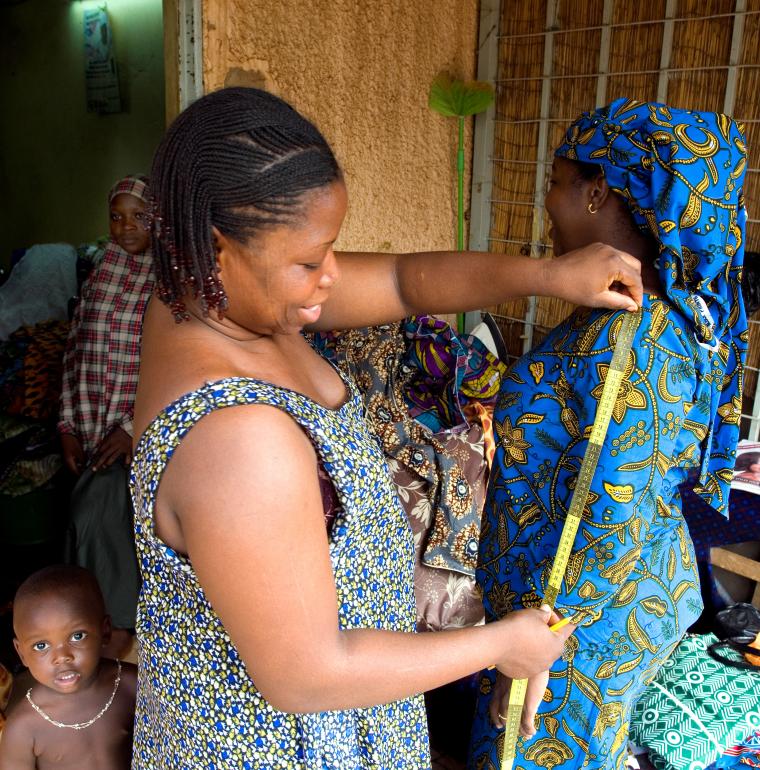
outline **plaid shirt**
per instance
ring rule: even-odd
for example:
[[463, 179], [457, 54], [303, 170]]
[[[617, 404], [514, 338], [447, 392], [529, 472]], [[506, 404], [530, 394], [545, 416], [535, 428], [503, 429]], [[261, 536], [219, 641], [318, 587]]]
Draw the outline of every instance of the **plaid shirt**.
[[60, 433], [73, 433], [81, 440], [85, 453], [89, 456], [115, 426], [119, 426], [132, 436], [133, 405], [137, 387], [142, 321], [146, 305], [154, 284], [150, 253], [131, 256], [111, 241], [99, 264], [85, 283], [71, 326], [64, 359], [64, 370], [58, 429]]

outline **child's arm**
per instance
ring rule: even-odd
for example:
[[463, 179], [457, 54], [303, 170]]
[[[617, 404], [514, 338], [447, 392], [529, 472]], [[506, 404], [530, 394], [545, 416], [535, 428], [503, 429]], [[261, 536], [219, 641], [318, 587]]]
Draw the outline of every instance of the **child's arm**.
[[121, 686], [123, 693], [123, 697], [130, 700], [134, 711], [137, 689], [137, 666], [131, 663], [126, 662], [122, 662]]
[[36, 760], [33, 750], [34, 739], [29, 722], [19, 710], [23, 708], [23, 703], [12, 711], [10, 715], [0, 738], [0, 770], [33, 770], [37, 767]]

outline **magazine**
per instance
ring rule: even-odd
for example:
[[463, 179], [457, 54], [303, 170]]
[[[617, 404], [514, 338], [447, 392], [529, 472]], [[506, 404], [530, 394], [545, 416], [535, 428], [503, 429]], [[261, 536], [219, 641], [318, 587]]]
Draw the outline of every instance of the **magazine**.
[[737, 447], [737, 457], [735, 465], [733, 478], [731, 484], [732, 488], [760, 494], [760, 443], [741, 441]]

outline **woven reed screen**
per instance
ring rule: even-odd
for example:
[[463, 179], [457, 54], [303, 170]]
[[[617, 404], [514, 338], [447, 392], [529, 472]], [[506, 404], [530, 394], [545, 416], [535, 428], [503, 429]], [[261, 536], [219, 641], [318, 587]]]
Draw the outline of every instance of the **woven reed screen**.
[[[644, 100], [663, 101], [675, 107], [719, 111], [734, 102], [730, 114], [744, 122], [750, 155], [745, 191], [750, 218], [747, 231], [747, 250], [760, 250], [760, 101], [760, 0], [583, 0], [536, 0], [530, 3], [502, 0], [499, 36], [499, 66], [494, 131], [490, 250], [508, 253], [552, 253], [542, 199], [553, 150], [560, 142], [567, 126], [581, 112], [623, 96]], [[572, 309], [562, 301], [541, 298], [509, 302], [491, 309], [501, 327], [511, 356], [517, 356], [540, 339]], [[749, 365], [745, 385], [745, 413], [750, 414], [760, 360], [760, 321], [751, 324]]]

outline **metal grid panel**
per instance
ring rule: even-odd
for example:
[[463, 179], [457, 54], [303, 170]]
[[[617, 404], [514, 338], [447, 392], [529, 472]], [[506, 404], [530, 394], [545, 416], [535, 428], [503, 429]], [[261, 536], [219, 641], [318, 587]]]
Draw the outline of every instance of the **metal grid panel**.
[[[476, 120], [470, 248], [538, 256], [552, 253], [544, 207], [545, 182], [553, 151], [567, 127], [581, 111], [622, 96], [667, 102], [675, 106], [728, 112], [745, 124], [750, 151], [760, 145], [760, 33], [760, 0], [650, 0], [634, 4], [619, 0], [592, 0], [582, 5], [565, 0], [544, 0], [536, 4], [519, 4], [511, 0], [485, 0], [481, 5], [481, 33], [478, 78], [495, 83], [497, 95], [494, 107]], [[571, 308], [563, 302], [542, 298], [528, 298], [489, 309], [502, 327], [511, 359], [517, 357], [539, 341]], [[754, 397], [760, 378], [760, 318], [750, 320], [750, 348], [745, 385], [743, 435], [751, 429], [755, 440], [760, 432], [760, 392]], [[754, 162], [748, 167], [745, 191], [751, 215], [760, 208], [760, 164]], [[760, 219], [749, 217], [746, 248], [755, 251], [760, 247]], [[471, 326], [478, 316], [470, 313], [467, 320]]]

